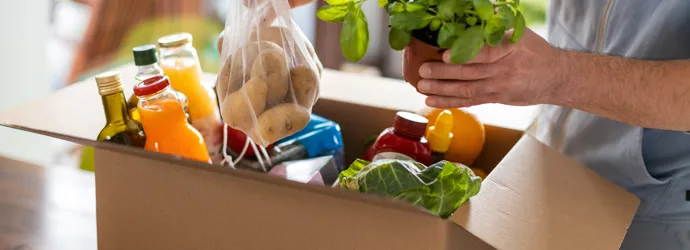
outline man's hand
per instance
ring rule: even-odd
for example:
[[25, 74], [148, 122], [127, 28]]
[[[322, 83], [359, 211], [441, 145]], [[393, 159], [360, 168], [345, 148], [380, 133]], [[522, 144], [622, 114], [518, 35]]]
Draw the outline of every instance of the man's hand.
[[443, 62], [429, 62], [422, 65], [419, 70], [420, 75], [423, 79], [418, 84], [419, 91], [427, 95], [426, 104], [431, 107], [445, 108], [458, 107], [465, 107], [488, 103], [499, 103], [513, 105], [526, 105], [550, 103], [557, 97], [563, 81], [565, 66], [562, 62], [562, 50], [551, 46], [542, 38], [527, 28], [524, 35], [520, 41], [514, 44], [508, 42], [509, 33], [503, 43], [495, 48], [485, 45], [476, 57], [468, 63], [460, 65], [450, 63], [450, 49], [443, 54]]

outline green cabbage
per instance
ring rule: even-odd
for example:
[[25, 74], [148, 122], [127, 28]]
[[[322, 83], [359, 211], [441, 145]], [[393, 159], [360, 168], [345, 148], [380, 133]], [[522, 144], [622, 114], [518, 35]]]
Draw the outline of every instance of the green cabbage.
[[459, 206], [478, 193], [481, 185], [481, 178], [473, 174], [468, 168], [458, 166], [450, 162], [442, 161], [427, 167], [420, 163], [407, 160], [397, 160], [387, 159], [370, 162], [358, 159], [339, 175], [339, 184], [341, 188], [390, 197], [395, 199], [402, 200], [426, 209], [444, 219], [449, 217], [456, 211]]

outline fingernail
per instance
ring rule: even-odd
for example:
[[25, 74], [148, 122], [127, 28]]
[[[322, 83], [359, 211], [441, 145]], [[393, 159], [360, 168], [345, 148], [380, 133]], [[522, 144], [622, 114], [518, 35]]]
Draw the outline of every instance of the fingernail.
[[431, 73], [431, 69], [429, 65], [425, 64], [424, 64], [420, 67], [419, 72], [420, 76], [425, 78], [430, 77]]
[[438, 104], [436, 100], [427, 98], [427, 106], [434, 107], [436, 107]]
[[422, 80], [418, 82], [418, 86], [419, 90], [425, 92], [430, 90], [431, 88], [430, 84], [427, 82]]
[[450, 54], [448, 51], [450, 51], [449, 49], [446, 53], [443, 54], [443, 61], [446, 63], [450, 63]]

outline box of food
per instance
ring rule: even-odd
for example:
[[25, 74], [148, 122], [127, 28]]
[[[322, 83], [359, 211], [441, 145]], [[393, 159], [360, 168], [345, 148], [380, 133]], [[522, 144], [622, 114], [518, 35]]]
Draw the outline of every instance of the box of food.
[[[94, 141], [104, 122], [104, 117], [95, 82], [89, 79], [13, 109], [0, 112], [1, 125], [95, 147], [95, 162], [98, 244], [100, 250], [121, 249], [305, 249], [526, 249], [618, 249], [639, 203], [636, 197], [574, 161], [549, 148], [519, 129], [504, 125], [492, 126], [491, 112], [477, 115], [486, 123], [486, 141], [481, 154], [472, 166], [491, 172], [482, 183], [479, 193], [464, 204], [448, 219], [442, 219], [412, 205], [387, 198], [310, 183], [291, 181], [280, 176], [208, 164], [110, 143]], [[324, 70], [320, 97], [312, 112], [340, 124], [344, 141], [346, 162], [352, 162], [365, 152], [364, 140], [391, 125], [396, 112], [402, 110], [414, 112], [423, 107], [423, 97], [407, 84], [397, 80]], [[133, 79], [134, 68], [130, 65], [119, 69], [125, 79]], [[132, 83], [126, 82], [125, 90], [131, 93]]]

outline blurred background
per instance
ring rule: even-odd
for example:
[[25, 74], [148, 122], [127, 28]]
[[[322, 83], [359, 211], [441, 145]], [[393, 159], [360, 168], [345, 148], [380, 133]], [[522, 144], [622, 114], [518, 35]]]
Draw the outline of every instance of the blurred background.
[[[77, 81], [91, 77], [97, 73], [132, 61], [131, 49], [135, 46], [154, 42], [163, 35], [182, 31], [191, 33], [194, 38], [194, 47], [198, 50], [202, 68], [208, 72], [217, 72], [219, 67], [219, 56], [216, 49], [216, 39], [223, 28], [230, 0], [9, 0], [0, 2], [0, 30], [3, 34], [0, 40], [0, 54], [5, 57], [0, 66], [3, 79], [0, 83], [0, 111], [40, 97]], [[312, 43], [325, 67], [335, 69], [392, 78], [402, 78], [400, 52], [392, 50], [387, 43], [387, 17], [376, 1], [366, 1], [364, 8], [368, 20], [370, 36], [369, 51], [358, 64], [348, 63], [342, 56], [339, 46], [340, 25], [326, 23], [317, 19], [314, 13], [325, 1], [319, 0], [315, 3], [292, 10], [295, 20]], [[74, 165], [67, 159], [58, 158], [73, 148], [67, 142], [0, 127], [0, 154], [41, 165]], [[530, 28], [543, 35], [547, 0], [523, 0], [521, 4]]]

